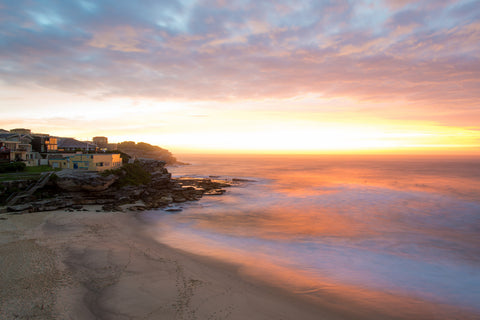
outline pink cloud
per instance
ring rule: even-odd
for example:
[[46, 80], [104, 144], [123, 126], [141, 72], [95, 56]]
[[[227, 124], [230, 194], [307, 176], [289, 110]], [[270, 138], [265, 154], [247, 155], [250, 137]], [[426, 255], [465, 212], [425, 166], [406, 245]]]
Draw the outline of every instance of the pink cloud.
[[[175, 2], [149, 7], [140, 6], [137, 12], [126, 2], [114, 8], [112, 13], [99, 9], [93, 13], [80, 11], [70, 3], [49, 9], [71, 25], [68, 29], [53, 25], [43, 25], [31, 20], [12, 5], [7, 7], [9, 15], [1, 20], [7, 22], [0, 31], [1, 60], [0, 73], [4, 82], [22, 87], [32, 83], [45, 87], [83, 94], [95, 93], [108, 96], [149, 97], [161, 100], [176, 99], [186, 100], [283, 99], [311, 93], [327, 97], [341, 97], [374, 102], [405, 101], [425, 109], [446, 108], [459, 110], [458, 119], [462, 119], [461, 110], [479, 108], [480, 90], [480, 26], [475, 11], [465, 3], [432, 1], [422, 2], [392, 0], [367, 8], [336, 2], [331, 5], [320, 3], [297, 6], [289, 2], [264, 2], [255, 5], [251, 3], [212, 1], [205, 5], [184, 6]], [[442, 21], [435, 20], [435, 16], [442, 17]]]

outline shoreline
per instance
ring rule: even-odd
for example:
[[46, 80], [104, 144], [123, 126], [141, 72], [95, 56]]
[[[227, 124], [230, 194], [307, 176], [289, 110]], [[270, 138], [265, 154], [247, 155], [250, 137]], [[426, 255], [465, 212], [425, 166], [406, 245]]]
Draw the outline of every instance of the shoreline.
[[236, 266], [181, 251], [160, 243], [148, 236], [145, 225], [132, 213], [95, 212], [99, 206], [89, 206], [87, 210], [72, 212], [60, 210], [47, 212], [10, 215], [0, 222], [0, 253], [2, 257], [0, 279], [1, 291], [0, 318], [71, 319], [291, 319], [339, 319], [344, 318], [287, 293], [239, 274]]

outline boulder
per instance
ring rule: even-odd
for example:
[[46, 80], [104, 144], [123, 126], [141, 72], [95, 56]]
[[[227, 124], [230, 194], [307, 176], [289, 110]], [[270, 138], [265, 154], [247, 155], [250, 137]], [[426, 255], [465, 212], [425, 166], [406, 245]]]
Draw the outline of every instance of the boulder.
[[180, 195], [176, 194], [178, 195], [173, 195], [173, 201], [176, 202], [185, 202], [188, 200], [182, 195]]
[[209, 190], [203, 193], [205, 194], [202, 194], [206, 196], [217, 195], [222, 195], [227, 191], [223, 189], [211, 189], [213, 190]]
[[148, 208], [144, 205], [134, 205], [127, 208], [130, 211], [144, 211]]
[[174, 206], [169, 206], [165, 208], [162, 210], [169, 212], [178, 212], [183, 210], [182, 207]]
[[107, 204], [102, 206], [102, 210], [112, 212], [119, 212], [123, 211], [120, 207], [114, 204]]
[[33, 211], [33, 207], [32, 204], [19, 204], [21, 205], [16, 205], [8, 206], [7, 209], [10, 212], [18, 212], [29, 211], [29, 212]]
[[155, 172], [162, 173], [168, 173], [168, 172], [164, 167], [166, 164], [166, 162], [161, 160], [147, 159], [141, 159], [138, 161], [140, 161], [145, 170], [146, 170], [151, 173], [157, 173]]
[[110, 187], [118, 178], [118, 177], [112, 174], [108, 176], [103, 176], [96, 172], [77, 171], [69, 170], [64, 170], [56, 173], [56, 177], [54, 180], [56, 184], [59, 188], [63, 190], [72, 192], [85, 191], [94, 192], [103, 191]]
[[151, 181], [150, 185], [155, 188], [160, 188], [165, 187], [170, 183], [171, 179], [171, 174], [169, 173], [156, 172], [151, 175]]
[[170, 196], [162, 196], [159, 200], [163, 203], [168, 204], [172, 203], [173, 202], [173, 198]]
[[49, 211], [61, 209], [72, 206], [74, 205], [72, 200], [68, 199], [60, 198], [55, 198], [53, 199], [49, 199], [38, 201], [32, 203], [33, 206], [35, 211]]

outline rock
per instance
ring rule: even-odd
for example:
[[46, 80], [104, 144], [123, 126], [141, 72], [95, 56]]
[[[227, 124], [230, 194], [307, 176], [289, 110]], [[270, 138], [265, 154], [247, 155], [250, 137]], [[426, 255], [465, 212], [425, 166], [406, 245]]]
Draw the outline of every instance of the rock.
[[73, 201], [69, 199], [60, 198], [56, 198], [54, 199], [48, 199], [40, 201], [33, 202], [32, 205], [33, 206], [35, 211], [49, 211], [61, 209], [73, 206]]
[[172, 197], [170, 196], [163, 196], [161, 197], [160, 197], [159, 201], [163, 203], [168, 204], [172, 203], [174, 201]]
[[130, 197], [122, 195], [118, 195], [120, 196], [116, 199], [117, 203], [122, 204], [128, 204], [130, 201]]
[[209, 190], [203, 193], [203, 195], [222, 195], [227, 191], [223, 189], [212, 189], [214, 190]]
[[156, 172], [151, 175], [151, 181], [150, 186], [156, 188], [164, 187], [168, 185], [170, 183], [171, 179], [171, 175], [170, 173]]
[[121, 208], [113, 204], [107, 204], [102, 206], [102, 210], [107, 211], [119, 212], [124, 211]]
[[71, 192], [86, 191], [94, 192], [95, 191], [103, 191], [109, 188], [118, 178], [118, 177], [113, 174], [105, 177], [95, 172], [76, 171], [70, 170], [63, 170], [56, 173], [55, 183], [60, 189]]
[[170, 206], [165, 208], [162, 210], [169, 212], [178, 212], [184, 210], [180, 207], [176, 206]]
[[241, 178], [234, 178], [233, 177], [232, 182], [257, 182], [256, 180]]
[[115, 203], [115, 200], [113, 199], [96, 199], [95, 204], [110, 204]]
[[75, 204], [70, 207], [73, 209], [74, 209], [78, 210], [83, 208], [83, 205], [79, 204]]
[[79, 202], [80, 202], [84, 205], [92, 205], [97, 204], [97, 199], [86, 199], [82, 200], [79, 200]]
[[8, 206], [7, 209], [10, 212], [16, 212], [29, 211], [33, 211], [33, 205], [31, 204], [19, 204], [21, 205], [16, 205]]
[[47, 211], [51, 211], [65, 208], [73, 205], [72, 200], [60, 198], [56, 198], [54, 199], [48, 199], [25, 204], [20, 204], [15, 206], [11, 206], [7, 208], [10, 211], [16, 212], [23, 211], [27, 211], [31, 212], [36, 211], [36, 212]]
[[143, 187], [137, 186], [136, 187], [132, 186], [127, 186], [118, 191], [121, 192], [126, 196], [134, 197], [138, 197], [144, 192]]
[[146, 206], [142, 205], [136, 205], [128, 207], [128, 210], [133, 211], [144, 211], [146, 210]]
[[164, 167], [166, 164], [166, 162], [161, 160], [147, 159], [141, 159], [139, 160], [145, 170], [151, 173], [168, 173], [168, 172]]
[[177, 203], [186, 202], [187, 200], [187, 199], [183, 197], [179, 196], [174, 196], [173, 200], [175, 201], [173, 202], [179, 202]]

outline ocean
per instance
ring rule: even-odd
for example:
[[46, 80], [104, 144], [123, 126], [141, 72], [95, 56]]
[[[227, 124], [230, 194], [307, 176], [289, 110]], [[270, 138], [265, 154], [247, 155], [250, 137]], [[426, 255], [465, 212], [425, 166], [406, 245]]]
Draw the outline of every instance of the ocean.
[[175, 248], [236, 264], [241, 275], [255, 278], [315, 302], [327, 304], [335, 308], [353, 308], [406, 319], [471, 319], [480, 318], [480, 157], [372, 156], [269, 156], [203, 155], [180, 158], [191, 165], [168, 168], [175, 177], [188, 176], [224, 179], [240, 178], [249, 180], [232, 187], [222, 196], [205, 196], [199, 202], [181, 204], [184, 211], [172, 214], [160, 210], [147, 213], [148, 218], [155, 223], [155, 232], [158, 240]]

